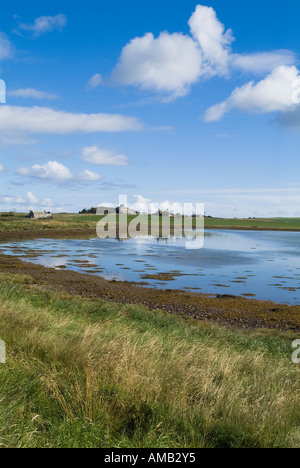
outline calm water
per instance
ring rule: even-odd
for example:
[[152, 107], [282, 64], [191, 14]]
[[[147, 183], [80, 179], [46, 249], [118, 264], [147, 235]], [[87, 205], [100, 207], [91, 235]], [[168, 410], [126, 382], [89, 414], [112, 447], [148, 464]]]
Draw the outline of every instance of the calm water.
[[290, 304], [300, 304], [300, 233], [237, 231], [207, 231], [203, 250], [185, 250], [185, 241], [181, 239], [159, 240], [152, 238], [141, 238], [121, 242], [117, 240], [47, 240], [43, 239], [23, 242], [0, 243], [0, 252], [17, 255], [27, 261], [55, 268], [66, 268], [76, 271], [98, 275], [110, 279], [148, 283], [144, 285], [172, 289], [183, 289], [214, 294], [226, 294], [241, 295]]

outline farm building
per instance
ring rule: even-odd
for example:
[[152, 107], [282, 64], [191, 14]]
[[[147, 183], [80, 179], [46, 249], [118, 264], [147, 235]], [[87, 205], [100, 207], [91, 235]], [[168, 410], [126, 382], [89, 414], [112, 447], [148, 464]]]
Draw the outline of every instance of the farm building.
[[171, 217], [171, 214], [169, 210], [164, 210], [166, 211], [160, 210], [158, 210], [155, 214], [155, 216], [166, 217]]
[[138, 214], [137, 211], [136, 211], [124, 206], [125, 205], [119, 205], [121, 206], [117, 208], [116, 211], [119, 214], [136, 215]]
[[52, 216], [53, 215], [49, 212], [43, 211], [30, 211], [29, 216], [27, 216], [31, 219], [42, 219], [51, 218]]

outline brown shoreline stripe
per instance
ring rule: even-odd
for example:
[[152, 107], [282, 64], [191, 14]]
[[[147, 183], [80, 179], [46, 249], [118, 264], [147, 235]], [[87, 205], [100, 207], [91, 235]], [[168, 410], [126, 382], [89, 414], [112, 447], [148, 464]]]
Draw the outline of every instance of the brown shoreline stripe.
[[144, 288], [128, 282], [109, 281], [98, 276], [79, 273], [68, 270], [57, 270], [30, 263], [24, 262], [15, 257], [1, 254], [0, 259], [0, 272], [7, 273], [28, 275], [33, 278], [33, 286], [48, 290], [52, 290], [70, 295], [75, 295], [88, 298], [99, 298], [109, 302], [114, 302], [128, 304], [140, 304], [152, 310], [161, 309], [171, 314], [177, 314], [202, 321], [210, 321], [225, 325], [248, 329], [259, 328], [266, 328], [282, 330], [300, 331], [300, 306], [292, 306], [277, 304], [270, 301], [261, 301], [240, 297], [221, 295], [214, 297], [200, 293], [175, 290], [160, 290], [152, 288]]

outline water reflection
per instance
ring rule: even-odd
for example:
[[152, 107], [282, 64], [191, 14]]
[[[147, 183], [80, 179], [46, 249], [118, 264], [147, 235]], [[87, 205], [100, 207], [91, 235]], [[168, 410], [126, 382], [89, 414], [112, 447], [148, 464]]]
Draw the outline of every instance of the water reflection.
[[86, 240], [36, 240], [1, 244], [0, 250], [5, 253], [17, 255], [28, 261], [59, 269], [67, 268], [76, 271], [98, 275], [113, 279], [136, 282], [150, 287], [182, 289], [193, 291], [201, 291], [212, 294], [232, 294], [293, 304], [300, 304], [300, 234], [291, 232], [218, 231], [206, 231], [204, 248], [195, 250], [187, 250], [185, 246], [186, 240], [177, 238], [161, 239], [145, 236], [129, 240], [102, 240], [98, 239]]

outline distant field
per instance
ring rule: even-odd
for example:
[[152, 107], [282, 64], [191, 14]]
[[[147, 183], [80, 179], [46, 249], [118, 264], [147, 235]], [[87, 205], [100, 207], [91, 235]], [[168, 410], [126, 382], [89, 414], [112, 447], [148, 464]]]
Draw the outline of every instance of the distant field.
[[42, 219], [34, 220], [26, 218], [26, 214], [18, 213], [14, 214], [0, 213], [0, 231], [38, 231], [79, 229], [84, 230], [95, 229], [96, 223], [101, 217], [85, 215], [61, 214], [54, 215], [52, 219]]
[[[63, 214], [55, 214], [52, 219], [46, 219], [34, 220], [26, 218], [26, 214], [18, 213], [13, 214], [7, 213], [0, 213], [0, 232], [6, 231], [29, 231], [33, 232], [40, 231], [66, 231], [70, 230], [91, 231], [96, 229], [96, 224], [102, 217], [95, 215]], [[238, 229], [261, 230], [271, 230], [300, 231], [300, 218], [241, 219], [205, 218], [205, 225], [206, 229]], [[130, 215], [128, 218], [129, 222], [135, 217]], [[171, 227], [175, 221], [171, 219]]]
[[272, 230], [300, 230], [300, 218], [268, 218], [258, 219], [222, 219], [214, 218], [210, 219], [208, 218], [205, 222], [206, 228], [234, 229], [265, 230], [269, 229]]

